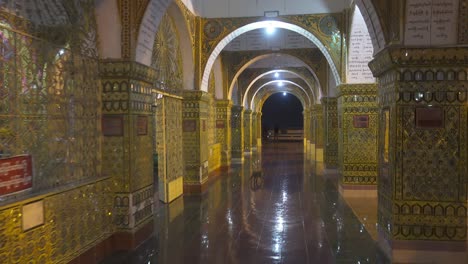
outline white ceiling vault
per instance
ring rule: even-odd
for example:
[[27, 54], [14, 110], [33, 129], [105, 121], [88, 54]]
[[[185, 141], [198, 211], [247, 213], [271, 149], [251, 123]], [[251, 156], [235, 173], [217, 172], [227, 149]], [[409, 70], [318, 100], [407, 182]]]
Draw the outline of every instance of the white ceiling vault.
[[280, 15], [309, 14], [329, 13], [340, 12], [345, 8], [349, 7], [351, 0], [182, 0], [189, 9], [199, 16], [210, 18], [223, 17], [238, 17], [263, 16], [265, 11], [278, 11]]
[[307, 67], [307, 65], [301, 60], [295, 57], [287, 55], [281, 54], [277, 54], [274, 56], [270, 56], [260, 60], [256, 62], [249, 66], [249, 68], [276, 68], [280, 69], [298, 67]]
[[269, 34], [266, 29], [259, 29], [247, 32], [237, 37], [228, 44], [224, 49], [230, 51], [253, 50], [273, 50], [292, 49], [313, 48], [317, 47], [309, 40], [303, 36], [295, 32], [288, 30], [278, 28], [273, 32]]

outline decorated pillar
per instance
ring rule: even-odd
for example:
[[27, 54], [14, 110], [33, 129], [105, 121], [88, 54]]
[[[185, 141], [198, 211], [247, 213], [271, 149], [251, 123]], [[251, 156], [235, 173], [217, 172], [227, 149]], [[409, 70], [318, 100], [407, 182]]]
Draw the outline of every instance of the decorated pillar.
[[252, 110], [245, 110], [244, 113], [243, 121], [244, 137], [244, 150], [245, 154], [251, 154], [252, 150], [252, 144], [253, 124], [253, 114]]
[[313, 135], [314, 143], [313, 141], [312, 148], [316, 150], [312, 152], [312, 159], [318, 162], [323, 162], [324, 160], [323, 156], [324, 140], [324, 132], [323, 128], [324, 124], [323, 117], [323, 109], [321, 104], [317, 104], [319, 105], [314, 105], [312, 108], [312, 114], [313, 132], [312, 130]]
[[256, 140], [257, 144], [257, 150], [261, 150], [260, 149], [262, 145], [262, 141], [264, 134], [263, 136], [262, 119], [262, 114], [261, 112], [257, 112], [257, 117], [256, 121], [257, 125], [257, 136]]
[[311, 154], [311, 148], [310, 143], [311, 145], [310, 132], [310, 125], [311, 121], [310, 114], [310, 110], [307, 108], [306, 107], [303, 111], [303, 134], [304, 150], [306, 158], [309, 159]]
[[154, 128], [151, 121], [153, 115], [152, 108], [153, 99], [152, 94], [152, 81], [155, 75], [155, 70], [140, 64], [124, 61], [100, 61], [100, 72], [102, 83], [102, 127], [103, 139], [102, 152], [103, 164], [102, 171], [104, 175], [112, 178], [114, 198], [113, 222], [117, 229], [121, 231], [117, 236], [121, 235], [127, 238], [126, 245], [120, 245], [124, 248], [133, 248], [140, 242], [133, 235], [139, 228], [152, 229], [153, 203], [154, 192], [153, 181], [153, 143], [152, 132]]
[[184, 183], [184, 192], [191, 193], [199, 193], [203, 191], [206, 186], [208, 178], [208, 160], [209, 156], [208, 133], [208, 122], [211, 94], [201, 91], [184, 91], [183, 96], [183, 123], [182, 128], [183, 132], [184, 160], [185, 164]]
[[323, 107], [324, 131], [324, 163], [327, 168], [334, 168], [338, 166], [338, 120], [337, 103], [337, 99], [333, 97], [325, 97], [321, 99]]
[[158, 167], [158, 196], [161, 201], [167, 203], [171, 202], [183, 194], [183, 179], [184, 171], [182, 137], [182, 97], [160, 92], [155, 95], [156, 99], [154, 105], [156, 108], [156, 130], [156, 148]]
[[338, 143], [339, 155], [339, 166], [341, 178], [340, 187], [343, 192], [356, 190], [369, 191], [372, 196], [376, 196], [377, 172], [377, 142], [378, 120], [377, 89], [377, 84], [346, 84], [339, 87], [338, 104], [339, 128], [339, 138]]
[[252, 151], [256, 151], [257, 149], [257, 148], [258, 140], [257, 142], [258, 136], [258, 131], [259, 133], [258, 126], [258, 120], [257, 122], [259, 112], [253, 112], [252, 115], [252, 136], [251, 143], [252, 141]]
[[244, 130], [243, 128], [244, 122], [243, 120], [244, 110], [242, 106], [233, 106], [231, 110], [232, 111], [231, 118], [231, 124], [232, 146], [232, 161], [238, 163], [242, 163], [244, 159]]
[[373, 74], [378, 77], [379, 116], [378, 181], [378, 211], [379, 241], [394, 260], [399, 262], [399, 253], [409, 245], [419, 249], [412, 252], [413, 258], [432, 256], [442, 248], [449, 253], [444, 257], [466, 261], [467, 217], [467, 149], [468, 142], [467, 111], [468, 63], [466, 57], [468, 48], [428, 48], [424, 49], [412, 48], [386, 48], [369, 64]]
[[231, 112], [232, 102], [229, 100], [216, 100], [216, 130], [217, 140], [221, 145], [221, 166], [225, 167], [231, 165], [231, 141], [232, 143], [231, 134]]

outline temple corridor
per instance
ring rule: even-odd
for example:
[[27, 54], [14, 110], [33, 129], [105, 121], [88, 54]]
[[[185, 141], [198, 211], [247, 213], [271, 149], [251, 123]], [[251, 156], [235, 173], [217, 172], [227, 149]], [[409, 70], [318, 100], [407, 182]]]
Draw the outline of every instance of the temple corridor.
[[468, 0], [78, 0], [0, 0], [0, 263], [74, 264], [185, 263], [328, 263], [468, 264]]
[[[169, 204], [161, 204], [155, 211], [155, 236], [130, 255], [123, 253], [112, 256], [106, 263], [269, 263], [384, 263], [388, 262], [378, 248], [367, 231], [338, 192], [336, 178], [331, 177], [332, 173], [321, 173], [320, 164], [312, 165], [304, 160], [302, 143], [288, 142], [275, 142], [264, 145], [262, 154], [255, 154], [248, 158], [244, 164], [231, 166], [228, 176], [217, 179], [203, 195], [184, 196]], [[255, 165], [260, 159], [264, 182], [255, 178]]]

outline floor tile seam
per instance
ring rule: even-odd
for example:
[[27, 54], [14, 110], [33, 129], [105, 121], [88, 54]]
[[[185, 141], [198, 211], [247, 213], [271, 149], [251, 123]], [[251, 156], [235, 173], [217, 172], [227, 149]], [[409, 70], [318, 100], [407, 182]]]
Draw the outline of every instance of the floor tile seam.
[[[262, 227], [260, 233], [259, 238], [257, 242], [256, 251], [255, 255], [257, 255], [258, 251], [258, 248], [263, 235], [263, 233], [265, 226], [266, 216], [267, 214], [271, 209], [272, 208], [271, 201], [273, 195], [273, 191], [274, 190], [270, 191], [269, 199], [268, 200], [270, 205], [271, 206], [267, 207], [267, 211], [266, 209], [265, 212], [263, 216], [263, 220]], [[275, 185], [274, 183], [273, 185]]]

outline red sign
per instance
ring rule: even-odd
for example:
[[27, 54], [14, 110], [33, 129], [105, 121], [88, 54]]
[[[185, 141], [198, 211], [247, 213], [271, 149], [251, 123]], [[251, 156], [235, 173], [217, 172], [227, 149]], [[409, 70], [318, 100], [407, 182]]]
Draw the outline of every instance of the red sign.
[[22, 155], [13, 157], [0, 159], [0, 196], [9, 194], [21, 191], [28, 189], [32, 187], [32, 159], [30, 155]]
[[369, 116], [367, 115], [354, 115], [353, 118], [353, 124], [355, 128], [368, 128], [369, 124]]

